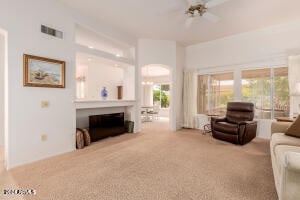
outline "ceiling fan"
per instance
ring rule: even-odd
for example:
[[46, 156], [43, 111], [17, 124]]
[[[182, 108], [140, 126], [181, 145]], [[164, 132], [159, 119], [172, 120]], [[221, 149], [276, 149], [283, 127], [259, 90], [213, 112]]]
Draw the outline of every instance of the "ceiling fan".
[[188, 15], [188, 19], [187, 17], [185, 24], [187, 27], [191, 26], [192, 23], [195, 17], [202, 17], [212, 22], [216, 22], [219, 21], [219, 17], [209, 12], [208, 13], [208, 9], [219, 5], [224, 3], [225, 2], [230, 0], [184, 0], [187, 2], [188, 6], [187, 10], [184, 13]]

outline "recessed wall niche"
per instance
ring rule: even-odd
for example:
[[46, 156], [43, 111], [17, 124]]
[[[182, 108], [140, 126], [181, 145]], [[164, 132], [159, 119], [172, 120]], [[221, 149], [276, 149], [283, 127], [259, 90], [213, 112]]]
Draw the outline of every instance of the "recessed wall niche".
[[118, 58], [123, 58], [129, 60], [134, 60], [135, 58], [135, 47], [125, 43], [104, 35], [105, 34], [98, 33], [80, 25], [76, 25], [75, 30], [76, 30], [75, 39], [76, 44], [80, 45], [81, 46], [96, 50], [100, 52], [104, 52], [108, 54], [110, 54]]
[[134, 67], [130, 65], [109, 60], [103, 58], [81, 53], [77, 53], [76, 58], [77, 66], [76, 71], [77, 93], [77, 98], [80, 99], [97, 100], [101, 100], [101, 91], [105, 86], [108, 93], [107, 100], [118, 100], [118, 86], [122, 86], [123, 90], [123, 96], [122, 100], [134, 100]]
[[105, 86], [108, 93], [108, 96], [106, 100], [118, 100], [118, 86], [122, 86], [122, 100], [134, 100], [135, 98], [135, 56], [135, 47], [106, 36], [100, 33], [88, 29], [80, 25], [76, 25], [75, 39], [76, 43], [76, 69], [77, 99], [84, 100], [101, 100], [101, 91]]

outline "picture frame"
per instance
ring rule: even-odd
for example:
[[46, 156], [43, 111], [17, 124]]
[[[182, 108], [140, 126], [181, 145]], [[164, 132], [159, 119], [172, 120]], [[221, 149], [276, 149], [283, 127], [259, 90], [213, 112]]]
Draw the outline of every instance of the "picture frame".
[[27, 87], [37, 87], [60, 88], [65, 88], [65, 61], [63, 61], [47, 58], [36, 56], [25, 54], [23, 56], [23, 85]]

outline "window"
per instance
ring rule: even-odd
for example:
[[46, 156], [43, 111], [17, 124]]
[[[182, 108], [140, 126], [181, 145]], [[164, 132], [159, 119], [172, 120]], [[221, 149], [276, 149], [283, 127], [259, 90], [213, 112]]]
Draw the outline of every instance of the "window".
[[210, 96], [210, 112], [215, 113], [222, 114], [226, 113], [227, 102], [233, 100], [233, 90], [234, 92], [233, 83], [234, 83], [233, 78], [233, 73], [224, 73], [222, 74], [217, 74], [211, 75], [211, 80], [210, 91], [211, 89]]
[[252, 102], [255, 104], [255, 117], [257, 118], [266, 119], [270, 119], [271, 117], [271, 70], [272, 69], [268, 68], [266, 69], [250, 70], [242, 71], [242, 99], [243, 101]]
[[170, 85], [168, 84], [155, 84], [153, 87], [153, 101], [154, 105], [158, 105], [162, 108], [169, 108], [170, 102]]
[[246, 70], [242, 72], [242, 95], [243, 101], [249, 101], [255, 103], [255, 118], [266, 119], [270, 119], [275, 117], [284, 116], [289, 116], [289, 97], [288, 74], [288, 67], [282, 67], [280, 68], [269, 68], [254, 70]]
[[198, 113], [216, 113], [222, 115], [226, 112], [226, 110], [227, 102], [233, 100], [233, 90], [234, 92], [233, 85], [234, 81], [233, 80], [233, 73], [231, 72], [232, 73], [227, 73], [207, 75], [202, 75], [198, 76]]
[[274, 113], [274, 117], [287, 117], [289, 116], [290, 106], [289, 90], [288, 75], [288, 68], [286, 67], [283, 67], [279, 68], [275, 68], [274, 71], [274, 96], [273, 101]]
[[209, 75], [199, 75], [198, 78], [198, 96], [197, 105], [198, 113], [207, 113], [209, 112], [208, 95], [208, 87]]
[[[255, 118], [260, 119], [271, 119], [275, 117], [289, 117], [290, 104], [288, 78], [288, 67], [275, 67], [277, 68], [265, 67], [267, 68], [252, 70], [243, 70], [241, 73], [241, 85], [237, 85], [234, 89], [234, 78], [233, 73], [228, 73], [205, 75], [198, 75], [198, 97], [197, 101], [198, 109], [198, 113], [207, 113], [223, 115], [226, 111], [226, 105], [228, 101], [233, 101], [234, 92], [236, 92], [236, 96], [240, 96], [243, 98], [239, 100], [255, 103]], [[241, 90], [235, 90], [235, 88], [241, 88]]]

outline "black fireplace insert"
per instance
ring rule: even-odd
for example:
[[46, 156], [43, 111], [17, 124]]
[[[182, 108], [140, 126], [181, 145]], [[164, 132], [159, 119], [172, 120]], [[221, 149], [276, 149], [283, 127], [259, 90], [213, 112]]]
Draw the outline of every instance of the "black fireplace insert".
[[119, 135], [125, 133], [124, 120], [124, 113], [112, 113], [114, 114], [95, 115], [89, 116], [89, 131], [92, 143], [93, 142], [107, 137]]

